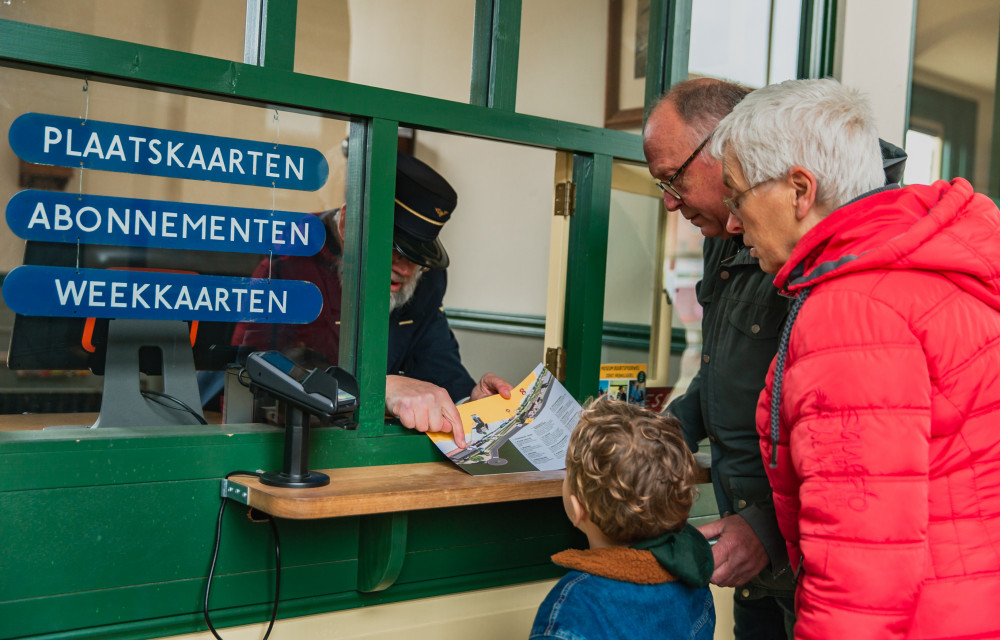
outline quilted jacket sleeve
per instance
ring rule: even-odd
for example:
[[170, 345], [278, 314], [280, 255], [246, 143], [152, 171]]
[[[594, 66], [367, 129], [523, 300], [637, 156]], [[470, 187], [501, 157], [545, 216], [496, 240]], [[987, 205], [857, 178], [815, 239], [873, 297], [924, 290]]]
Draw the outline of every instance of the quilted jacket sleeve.
[[[928, 524], [928, 465], [932, 394], [925, 355], [920, 341], [897, 311], [859, 292], [840, 289], [824, 294], [821, 287], [803, 308], [793, 328], [784, 377], [778, 467], [769, 471], [783, 533], [790, 543], [793, 567], [802, 558], [795, 637], [803, 640], [841, 638], [855, 640], [903, 638], [907, 635], [925, 567], [923, 563]], [[765, 417], [771, 386], [770, 380], [758, 411], [758, 421]], [[770, 439], [764, 435], [763, 448], [766, 461], [770, 459]]]

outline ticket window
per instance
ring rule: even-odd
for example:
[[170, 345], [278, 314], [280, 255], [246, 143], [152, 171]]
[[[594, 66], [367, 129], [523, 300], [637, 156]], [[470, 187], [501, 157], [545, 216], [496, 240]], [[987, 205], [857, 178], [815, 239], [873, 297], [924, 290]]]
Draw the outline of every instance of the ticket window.
[[[0, 199], [9, 203], [33, 202], [17, 230], [3, 222], [0, 232], [5, 277], [24, 264], [70, 269], [157, 270], [229, 278], [283, 278], [276, 256], [245, 247], [234, 249], [244, 234], [252, 240], [275, 240], [269, 219], [282, 219], [283, 214], [312, 215], [343, 204], [346, 160], [340, 148], [349, 124], [333, 118], [254, 107], [8, 68], [0, 70], [0, 84], [13, 89], [0, 110], [0, 127], [20, 132], [24, 118], [36, 117], [71, 123], [70, 129], [97, 131], [101, 123], [224, 137], [228, 139], [312, 149], [326, 169], [321, 185], [311, 190], [139, 174], [132, 172], [25, 162], [9, 147], [9, 165], [19, 169], [0, 180]], [[5, 359], [1, 397], [4, 413], [93, 413], [100, 409], [104, 375], [109, 326], [106, 317], [86, 318], [74, 313], [51, 317], [17, 314], [4, 303], [2, 319]], [[193, 343], [194, 365], [206, 375], [221, 376], [229, 363], [236, 362], [244, 341], [234, 334], [238, 321], [208, 319], [186, 325], [185, 332]], [[50, 126], [47, 145], [51, 152], [63, 146], [82, 160], [153, 155], [158, 151], [166, 163], [167, 145], [152, 148], [150, 140], [125, 142], [119, 152], [110, 139], [70, 137]], [[199, 168], [212, 164], [241, 175], [254, 173], [251, 156], [192, 156], [191, 145], [174, 147], [171, 165]], [[165, 293], [161, 301], [146, 292], [115, 298], [116, 305], [197, 305], [202, 310], [239, 304], [237, 286], [226, 299], [192, 297], [189, 303]], [[138, 355], [141, 391], [162, 391], [162, 354], [147, 350]], [[63, 283], [62, 298], [67, 302], [93, 301], [99, 306], [111, 303], [108, 292], [71, 289]], [[324, 244], [322, 225], [311, 226], [288, 238], [291, 244]], [[218, 216], [237, 208], [244, 223], [227, 227]], [[283, 331], [282, 324], [253, 324], [260, 335], [273, 336]], [[110, 229], [116, 232], [118, 240], [94, 239]], [[222, 408], [205, 397], [209, 410]], [[186, 404], [201, 406], [200, 395]], [[64, 237], [75, 230], [77, 239]]]

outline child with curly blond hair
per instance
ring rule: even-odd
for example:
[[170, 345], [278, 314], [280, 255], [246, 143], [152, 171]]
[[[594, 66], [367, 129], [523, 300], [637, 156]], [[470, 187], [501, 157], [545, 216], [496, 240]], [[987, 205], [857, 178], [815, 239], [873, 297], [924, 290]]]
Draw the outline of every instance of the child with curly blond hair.
[[568, 445], [563, 493], [564, 508], [572, 523], [588, 537], [589, 550], [567, 550], [553, 556], [554, 562], [571, 570], [553, 588], [540, 607], [531, 630], [530, 639], [591, 640], [599, 639], [688, 638], [710, 640], [714, 635], [715, 611], [708, 585], [714, 562], [708, 541], [686, 521], [695, 498], [695, 463], [675, 419], [614, 399], [601, 399], [585, 409]]

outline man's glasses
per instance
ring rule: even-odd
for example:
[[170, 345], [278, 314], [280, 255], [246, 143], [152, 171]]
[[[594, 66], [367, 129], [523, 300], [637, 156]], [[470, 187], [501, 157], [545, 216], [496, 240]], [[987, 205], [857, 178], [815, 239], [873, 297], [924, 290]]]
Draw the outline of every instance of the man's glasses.
[[655, 184], [661, 191], [666, 193], [678, 200], [683, 200], [683, 197], [674, 185], [672, 184], [679, 178], [683, 172], [694, 160], [710, 140], [714, 132], [713, 130], [697, 147], [682, 165], [670, 176], [664, 181], [657, 181]]
[[417, 271], [424, 273], [430, 271], [430, 268], [421, 265], [411, 260], [405, 256], [395, 248], [393, 248], [392, 255], [393, 261], [399, 261], [413, 264], [417, 267]]
[[779, 179], [777, 178], [770, 178], [756, 183], [744, 190], [728, 198], [722, 198], [723, 203], [731, 213], [735, 214], [739, 213], [741, 202], [745, 195], [752, 191], [754, 189], [767, 183]]

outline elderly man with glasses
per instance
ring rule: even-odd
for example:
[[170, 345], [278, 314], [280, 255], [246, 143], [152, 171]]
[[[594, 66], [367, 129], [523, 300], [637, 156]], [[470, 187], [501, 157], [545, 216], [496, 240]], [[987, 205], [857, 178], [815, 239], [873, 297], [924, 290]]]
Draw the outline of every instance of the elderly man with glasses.
[[675, 85], [651, 110], [643, 132], [643, 145], [650, 172], [662, 191], [666, 209], [678, 212], [705, 235], [703, 278], [697, 288], [697, 298], [703, 309], [701, 366], [684, 395], [671, 402], [666, 410], [681, 420], [688, 445], [696, 451], [701, 440], [708, 436], [712, 454], [712, 480], [721, 518], [700, 528], [705, 537], [718, 538], [713, 550], [716, 567], [711, 582], [723, 587], [734, 587], [735, 640], [769, 639], [792, 637], [794, 580], [779, 531], [755, 427], [755, 410], [769, 364], [777, 351], [779, 335], [789, 306], [773, 286], [773, 277], [763, 272], [739, 237], [725, 230], [729, 212], [722, 199], [731, 193], [723, 184], [721, 164], [705, 150], [717, 125], [750, 90], [745, 87], [704, 77]]

